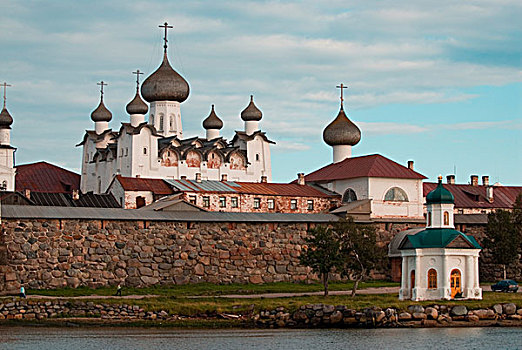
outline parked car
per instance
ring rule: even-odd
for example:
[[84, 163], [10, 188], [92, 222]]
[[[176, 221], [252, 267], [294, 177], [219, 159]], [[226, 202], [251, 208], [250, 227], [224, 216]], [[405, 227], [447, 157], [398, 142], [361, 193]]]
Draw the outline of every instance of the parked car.
[[515, 292], [515, 294], [518, 290], [518, 283], [512, 280], [507, 279], [497, 282], [497, 283], [492, 285], [491, 287], [492, 291]]

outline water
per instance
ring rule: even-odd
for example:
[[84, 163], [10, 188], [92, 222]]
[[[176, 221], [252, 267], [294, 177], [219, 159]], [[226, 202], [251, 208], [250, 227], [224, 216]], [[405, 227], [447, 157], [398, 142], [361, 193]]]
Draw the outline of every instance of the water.
[[410, 329], [362, 329], [330, 330], [326, 329], [316, 330], [193, 330], [134, 328], [66, 328], [32, 327], [0, 327], [0, 349], [60, 350], [65, 349], [95, 350], [104, 349], [124, 350], [141, 349], [153, 350], [160, 349], [286, 349], [379, 349], [399, 349], [403, 350], [416, 349], [522, 349], [522, 328], [444, 328]]

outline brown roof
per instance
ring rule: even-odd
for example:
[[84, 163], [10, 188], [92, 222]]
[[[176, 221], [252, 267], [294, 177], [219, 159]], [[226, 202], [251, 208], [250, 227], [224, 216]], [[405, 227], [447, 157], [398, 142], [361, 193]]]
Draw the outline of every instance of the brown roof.
[[363, 177], [405, 178], [406, 179], [425, 179], [426, 177], [379, 154], [349, 158], [337, 163], [332, 163], [305, 176], [306, 181], [327, 181]]
[[171, 187], [161, 179], [142, 178], [126, 177], [118, 175], [117, 174], [116, 179], [121, 185], [125, 191], [149, 191], [155, 194], [160, 195], [169, 195], [174, 193]]
[[70, 193], [74, 190], [79, 190], [80, 186], [80, 175], [65, 169], [49, 163], [42, 161], [40, 162], [16, 166], [16, 191], [23, 191], [28, 189], [32, 192], [63, 193]]
[[289, 196], [314, 197], [335, 197], [330, 194], [328, 194], [310, 186], [297, 184], [273, 183], [258, 183], [240, 182], [236, 182], [240, 187], [234, 187], [237, 193], [248, 194], [268, 195]]
[[[451, 192], [455, 199], [455, 208], [490, 208], [512, 208], [517, 197], [522, 191], [522, 186], [493, 186], [493, 202], [488, 202], [486, 191], [487, 186], [479, 185], [475, 186], [468, 184], [443, 184], [443, 187]], [[436, 183], [423, 183], [423, 191], [424, 197], [430, 192], [435, 189], [438, 184]]]

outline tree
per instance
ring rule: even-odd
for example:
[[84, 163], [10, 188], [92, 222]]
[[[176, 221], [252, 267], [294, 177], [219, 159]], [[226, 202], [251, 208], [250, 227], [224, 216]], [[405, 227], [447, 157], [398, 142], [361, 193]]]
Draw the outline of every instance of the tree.
[[513, 211], [499, 209], [489, 214], [488, 215], [488, 222], [486, 230], [486, 236], [483, 242], [484, 246], [489, 252], [495, 262], [503, 266], [503, 276], [506, 280], [506, 266], [515, 263], [518, 258], [522, 243], [522, 196], [518, 195]]
[[328, 296], [328, 285], [330, 273], [335, 269], [342, 269], [343, 265], [345, 262], [345, 258], [340, 248], [341, 246], [338, 234], [330, 228], [322, 226], [317, 226], [317, 227], [308, 231], [308, 236], [305, 240], [308, 246], [301, 254], [300, 259], [301, 264], [312, 268], [314, 272], [320, 275], [324, 288], [324, 297]]
[[350, 216], [346, 219], [338, 222], [334, 224], [334, 229], [340, 237], [342, 256], [346, 259], [341, 273], [346, 276], [351, 274], [355, 279], [351, 296], [355, 296], [359, 284], [362, 279], [368, 276], [370, 271], [376, 267], [383, 260], [384, 254], [383, 248], [378, 246], [376, 240], [376, 228], [372, 225], [366, 225], [356, 224]]

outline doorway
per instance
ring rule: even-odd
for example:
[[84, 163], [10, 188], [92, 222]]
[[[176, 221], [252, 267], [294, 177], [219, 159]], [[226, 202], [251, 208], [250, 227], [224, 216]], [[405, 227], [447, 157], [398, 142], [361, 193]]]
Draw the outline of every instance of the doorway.
[[411, 271], [410, 280], [410, 297], [413, 297], [413, 290], [415, 287], [415, 270], [413, 270]]
[[452, 299], [453, 297], [454, 299], [457, 294], [461, 294], [461, 274], [460, 270], [456, 269], [455, 269], [451, 271], [450, 279], [451, 295]]
[[144, 197], [140, 196], [136, 197], [136, 208], [140, 208], [146, 205], [146, 202]]

